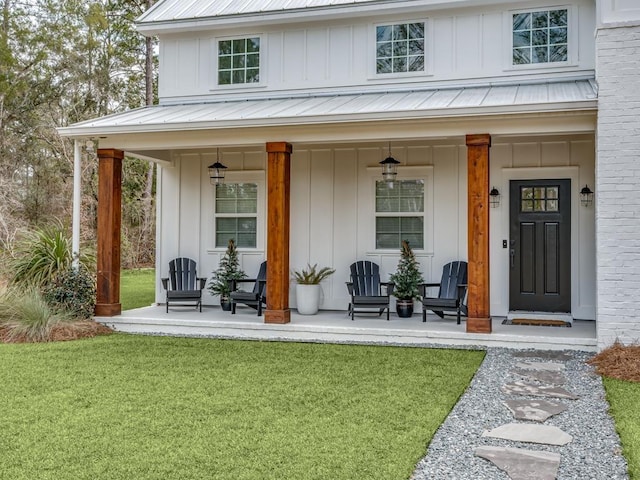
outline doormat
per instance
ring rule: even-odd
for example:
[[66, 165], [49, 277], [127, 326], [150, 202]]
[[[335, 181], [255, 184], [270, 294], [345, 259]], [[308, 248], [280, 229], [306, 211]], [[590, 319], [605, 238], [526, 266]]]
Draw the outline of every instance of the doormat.
[[565, 327], [572, 327], [571, 322], [561, 320], [547, 319], [539, 319], [517, 318], [512, 319], [507, 319], [503, 320], [502, 325], [512, 325], [535, 326]]

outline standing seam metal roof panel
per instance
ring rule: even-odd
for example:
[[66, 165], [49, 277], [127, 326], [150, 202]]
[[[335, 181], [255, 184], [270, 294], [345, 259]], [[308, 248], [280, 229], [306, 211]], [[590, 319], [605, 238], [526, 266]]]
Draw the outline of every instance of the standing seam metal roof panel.
[[210, 0], [204, 2], [200, 0], [164, 0], [156, 5], [139, 17], [138, 23], [145, 23], [162, 22], [174, 20], [184, 20], [254, 13], [296, 10], [344, 5], [380, 2], [382, 0], [232, 0], [228, 1]]
[[[360, 118], [364, 115], [371, 119], [403, 116], [408, 113], [413, 117], [425, 117], [455, 115], [463, 114], [506, 113], [513, 111], [539, 112], [549, 110], [549, 106], [560, 105], [560, 109], [570, 109], [571, 103], [577, 103], [577, 108], [595, 109], [597, 97], [593, 80], [581, 80], [516, 86], [512, 85], [398, 92], [362, 93], [358, 94], [242, 100], [192, 104], [150, 106], [79, 123], [59, 130], [62, 135], [95, 134], [108, 133], [124, 128], [131, 132], [139, 131], [198, 128], [208, 124], [208, 128], [217, 128], [211, 124], [219, 122], [224, 126], [230, 122], [241, 126], [244, 120], [249, 125], [270, 125], [274, 119], [302, 124], [311, 121], [321, 121], [324, 116], [329, 122], [341, 118], [348, 121], [349, 117]], [[493, 110], [496, 106], [503, 110]]]

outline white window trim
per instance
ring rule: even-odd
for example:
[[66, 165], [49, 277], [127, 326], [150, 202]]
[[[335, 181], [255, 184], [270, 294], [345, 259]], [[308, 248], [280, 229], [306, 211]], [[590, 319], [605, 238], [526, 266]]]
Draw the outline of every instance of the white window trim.
[[[563, 69], [577, 67], [579, 58], [579, 33], [578, 12], [574, 5], [553, 5], [549, 6], [542, 6], [526, 9], [516, 9], [507, 11], [503, 13], [504, 35], [504, 40], [503, 44], [508, 47], [508, 51], [504, 53], [504, 71], [517, 71]], [[567, 61], [561, 62], [552, 62], [518, 65], [513, 65], [513, 14], [528, 13], [566, 9], [568, 16], [568, 52]]]
[[[265, 171], [234, 171], [226, 173], [225, 182], [229, 184], [242, 183], [255, 183], [257, 187], [256, 229], [256, 248], [238, 247], [238, 251], [243, 252], [264, 252], [266, 249], [266, 190]], [[207, 241], [207, 253], [216, 253], [225, 252], [227, 247], [215, 247], [216, 235], [215, 188], [215, 185], [211, 185], [208, 203], [211, 213], [207, 215], [209, 224], [209, 235]], [[208, 172], [203, 173], [208, 180]], [[241, 213], [235, 216], [242, 216]]]
[[[434, 201], [433, 166], [429, 165], [425, 166], [404, 166], [400, 165], [398, 168], [397, 180], [423, 180], [425, 189], [424, 194], [424, 214], [423, 248], [419, 249], [411, 247], [416, 256], [433, 256], [434, 234]], [[400, 247], [393, 249], [376, 249], [376, 220], [377, 214], [375, 206], [376, 194], [376, 181], [382, 180], [380, 167], [368, 167], [367, 170], [370, 184], [368, 204], [368, 214], [371, 219], [370, 233], [368, 236], [371, 240], [367, 251], [367, 255], [397, 255]]]
[[[210, 90], [235, 90], [262, 89], [267, 86], [266, 79], [266, 55], [265, 53], [267, 48], [266, 35], [258, 33], [252, 34], [249, 33], [244, 35], [226, 36], [215, 37], [211, 39], [212, 65], [211, 74], [211, 86]], [[218, 72], [219, 42], [229, 40], [241, 40], [251, 38], [259, 38], [260, 42], [259, 63], [260, 64], [259, 71], [260, 81], [253, 83], [241, 83], [220, 85], [218, 82]]]
[[[414, 18], [416, 19], [398, 20], [392, 20], [384, 22], [378, 22], [370, 25], [370, 29], [368, 51], [367, 57], [368, 61], [368, 80], [375, 80], [398, 79], [406, 78], [425, 77], [433, 75], [432, 70], [433, 46], [432, 30], [428, 18]], [[382, 73], [377, 73], [377, 27], [382, 26], [405, 24], [411, 23], [424, 23], [424, 71], [412, 72]]]

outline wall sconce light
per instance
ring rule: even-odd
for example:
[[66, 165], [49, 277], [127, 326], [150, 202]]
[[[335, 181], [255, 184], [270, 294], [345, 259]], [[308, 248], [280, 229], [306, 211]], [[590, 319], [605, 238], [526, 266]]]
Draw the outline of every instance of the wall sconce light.
[[224, 183], [226, 166], [222, 164], [219, 160], [219, 148], [217, 151], [216, 162], [209, 166], [208, 167], [210, 182], [213, 185]]
[[385, 182], [392, 184], [395, 180], [397, 175], [397, 166], [401, 163], [392, 157], [390, 143], [389, 144], [389, 150], [388, 157], [383, 160], [384, 161], [379, 162], [382, 167], [382, 176]]
[[490, 206], [491, 208], [495, 208], [499, 207], [501, 198], [501, 195], [498, 189], [494, 186], [489, 193], [489, 198]]
[[587, 186], [589, 185], [584, 185], [586, 186], [582, 188], [580, 192], [580, 200], [582, 205], [586, 207], [588, 207], [592, 205], [594, 196], [594, 192]]

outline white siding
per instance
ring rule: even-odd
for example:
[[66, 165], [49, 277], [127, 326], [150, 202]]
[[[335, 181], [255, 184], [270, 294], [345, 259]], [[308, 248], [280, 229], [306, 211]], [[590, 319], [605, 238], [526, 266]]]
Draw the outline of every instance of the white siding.
[[[291, 224], [290, 265], [292, 270], [302, 268], [308, 263], [336, 268], [336, 273], [324, 282], [322, 309], [346, 310], [348, 302], [346, 286], [350, 264], [359, 259], [369, 259], [380, 264], [384, 281], [395, 270], [400, 252], [375, 250], [374, 182], [379, 178], [379, 161], [387, 156], [387, 147], [378, 143], [332, 146], [294, 145], [291, 167]], [[491, 315], [502, 316], [508, 313], [508, 250], [502, 248], [502, 239], [509, 239], [508, 188], [510, 179], [568, 178], [572, 179], [572, 312], [575, 318], [594, 319], [595, 313], [594, 208], [580, 207], [578, 191], [585, 183], [594, 186], [594, 143], [592, 135], [539, 138], [534, 141], [526, 138], [495, 138], [491, 151], [491, 183], [503, 194], [501, 206], [490, 211], [491, 285]], [[425, 187], [425, 249], [416, 251], [426, 281], [439, 281], [442, 266], [449, 261], [467, 258], [467, 165], [466, 148], [458, 138], [431, 142], [413, 142], [403, 145], [392, 145], [392, 155], [401, 162], [400, 175], [406, 178], [425, 176], [427, 180]], [[206, 166], [214, 161], [215, 153], [182, 155], [174, 168], [163, 168], [161, 177], [163, 218], [179, 219], [178, 224], [162, 224], [160, 242], [161, 269], [175, 256], [190, 255], [197, 260], [203, 275], [209, 275], [217, 266], [223, 249], [213, 248], [213, 189], [207, 177]], [[247, 174], [264, 178], [266, 154], [262, 151], [237, 149], [224, 152], [224, 163], [229, 166], [228, 181], [233, 183]], [[241, 250], [241, 264], [251, 276], [266, 255], [264, 242], [259, 242], [258, 249]], [[295, 290], [291, 282], [290, 305], [295, 308]], [[217, 300], [205, 294], [205, 304], [216, 304]]]
[[[557, 66], [546, 64], [531, 68], [512, 68], [510, 64], [511, 18], [508, 6], [441, 11], [426, 11], [408, 16], [388, 15], [384, 17], [298, 24], [284, 27], [248, 27], [244, 30], [222, 30], [161, 36], [160, 98], [162, 102], [202, 101], [215, 94], [233, 98], [270, 93], [317, 92], [318, 90], [379, 89], [384, 86], [411, 88], [422, 85], [460, 85], [461, 81], [479, 82], [545, 78], [571, 74], [590, 74], [594, 68], [593, 32], [595, 25], [595, 7], [590, 0], [575, 0], [568, 4], [573, 20], [572, 61], [567, 65]], [[375, 74], [375, 24], [426, 20], [426, 74], [403, 76], [381, 76]], [[247, 85], [219, 88], [216, 84], [215, 60], [216, 38], [228, 36], [261, 36], [262, 61], [260, 85]], [[549, 8], [548, 4], [533, 2], [530, 7]]]
[[500, 207], [490, 209], [491, 315], [504, 316], [509, 312], [509, 248], [503, 248], [503, 240], [509, 240], [509, 180], [558, 179], [571, 179], [571, 313], [575, 319], [595, 320], [595, 235], [594, 230], [595, 214], [594, 207], [583, 207], [580, 203], [579, 191], [585, 184], [594, 185], [594, 140], [592, 135], [562, 138], [543, 138], [539, 139], [515, 138], [494, 139], [490, 152], [490, 185], [498, 188], [502, 195]]

